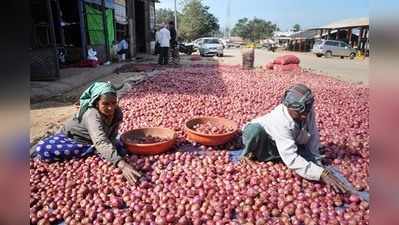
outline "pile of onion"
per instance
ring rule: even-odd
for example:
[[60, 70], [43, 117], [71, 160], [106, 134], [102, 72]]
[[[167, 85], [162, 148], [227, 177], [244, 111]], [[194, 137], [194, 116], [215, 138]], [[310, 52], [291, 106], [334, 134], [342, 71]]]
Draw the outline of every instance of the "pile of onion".
[[217, 134], [222, 134], [229, 133], [234, 131], [234, 129], [227, 127], [223, 125], [213, 124], [211, 122], [207, 122], [205, 123], [195, 124], [193, 127], [195, 131], [196, 131], [203, 134], [210, 134], [214, 135]]
[[162, 142], [168, 141], [168, 139], [167, 138], [163, 138], [149, 135], [148, 136], [138, 137], [128, 137], [127, 141], [130, 143], [139, 144], [150, 144]]
[[[56, 224], [62, 220], [67, 224], [160, 224], [293, 224], [336, 225], [369, 224], [369, 205], [357, 197], [338, 194], [323, 184], [303, 179], [281, 163], [236, 163], [229, 158], [229, 149], [239, 146], [239, 138], [231, 143], [218, 147], [195, 146], [185, 140], [184, 122], [195, 116], [218, 116], [233, 120], [242, 126], [251, 119], [263, 115], [279, 104], [284, 90], [294, 83], [302, 82], [310, 86], [316, 97], [315, 105], [321, 142], [324, 146], [325, 163], [337, 166], [358, 190], [368, 191], [369, 145], [369, 109], [368, 102], [369, 88], [350, 84], [307, 72], [286, 73], [260, 70], [242, 70], [237, 66], [222, 66], [196, 65], [190, 68], [180, 68], [162, 71], [158, 75], [136, 87], [119, 101], [124, 114], [124, 121], [120, 128], [120, 132], [142, 127], [169, 127], [177, 131], [178, 141], [175, 151], [163, 155], [147, 156], [128, 156], [126, 160], [147, 176], [135, 186], [128, 185], [120, 170], [96, 155], [85, 158], [50, 164], [38, 161], [30, 161], [30, 224]], [[188, 146], [199, 151], [182, 151]]]

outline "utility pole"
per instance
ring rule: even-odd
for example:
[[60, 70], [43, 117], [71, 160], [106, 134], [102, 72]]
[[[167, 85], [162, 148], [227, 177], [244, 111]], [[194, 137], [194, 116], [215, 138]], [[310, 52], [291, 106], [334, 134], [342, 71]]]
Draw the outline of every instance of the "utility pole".
[[106, 59], [107, 61], [110, 60], [110, 51], [108, 35], [108, 25], [107, 21], [106, 12], [105, 0], [102, 0], [101, 3], [102, 14], [103, 30], [104, 37], [105, 43]]
[[130, 57], [133, 58], [137, 57], [136, 56], [136, 33], [135, 29], [136, 25], [135, 20], [135, 0], [127, 0], [126, 3], [128, 7], [127, 8], [128, 22], [129, 42]]
[[231, 11], [230, 13], [231, 7], [231, 0], [227, 0], [227, 11], [226, 18], [225, 29], [225, 33], [224, 35], [226, 39], [229, 39], [230, 37], [230, 15]]
[[177, 11], [176, 0], [174, 0], [174, 20], [176, 32], [176, 37], [178, 32], [177, 15]]

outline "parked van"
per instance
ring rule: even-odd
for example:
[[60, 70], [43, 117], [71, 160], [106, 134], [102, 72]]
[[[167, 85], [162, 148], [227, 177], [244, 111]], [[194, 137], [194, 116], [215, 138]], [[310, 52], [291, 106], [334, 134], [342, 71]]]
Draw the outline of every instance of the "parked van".
[[317, 40], [313, 47], [312, 52], [316, 54], [317, 57], [320, 57], [324, 55], [326, 57], [338, 56], [343, 57], [348, 57], [351, 59], [355, 58], [356, 54], [356, 49], [353, 48], [346, 43], [342, 41], [332, 40], [319, 40], [318, 42]]

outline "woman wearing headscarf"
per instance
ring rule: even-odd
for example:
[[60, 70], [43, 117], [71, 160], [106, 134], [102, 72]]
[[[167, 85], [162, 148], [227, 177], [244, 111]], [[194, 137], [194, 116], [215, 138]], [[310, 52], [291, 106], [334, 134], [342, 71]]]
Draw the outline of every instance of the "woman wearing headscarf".
[[265, 115], [251, 121], [243, 127], [243, 142], [245, 146], [241, 158], [262, 161], [282, 160], [287, 167], [293, 170], [299, 175], [306, 179], [319, 181], [320, 180], [331, 186], [338, 192], [346, 192], [344, 185], [341, 181], [326, 169], [324, 169], [321, 163], [319, 150], [320, 144], [320, 138], [315, 119], [315, 114], [313, 105], [314, 101], [314, 97], [311, 90], [306, 86], [302, 84], [295, 84], [285, 92], [282, 102], [270, 112]]
[[122, 170], [123, 174], [129, 183], [135, 183], [141, 175], [129, 164], [122, 158], [125, 153], [117, 140], [118, 128], [123, 118], [122, 110], [118, 107], [116, 89], [110, 82], [96, 82], [82, 93], [80, 100], [79, 112], [67, 121], [58, 133], [42, 140], [32, 148], [30, 153], [32, 157], [38, 158], [47, 162], [51, 162], [84, 157], [95, 152], [99, 154], [102, 158], [109, 161]]

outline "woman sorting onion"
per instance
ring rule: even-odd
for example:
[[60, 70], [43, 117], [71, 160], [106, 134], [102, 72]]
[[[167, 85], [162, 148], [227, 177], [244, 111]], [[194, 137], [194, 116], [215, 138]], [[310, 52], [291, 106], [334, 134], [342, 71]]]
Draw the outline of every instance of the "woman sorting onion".
[[302, 84], [296, 84], [288, 89], [285, 93], [282, 103], [276, 107], [269, 113], [263, 116], [250, 121], [244, 128], [243, 133], [243, 142], [245, 147], [241, 157], [243, 160], [252, 159], [259, 161], [263, 161], [282, 160], [288, 168], [292, 169], [299, 175], [306, 179], [313, 180], [320, 180], [333, 187], [336, 192], [346, 192], [344, 184], [330, 172], [322, 166], [319, 150], [320, 144], [320, 138], [315, 119], [315, 114], [313, 105], [314, 101], [314, 97], [310, 89]]
[[118, 128], [123, 118], [122, 112], [118, 105], [117, 100], [116, 89], [111, 83], [103, 82], [96, 82], [83, 92], [80, 98], [80, 103], [79, 112], [75, 114], [72, 118], [68, 120], [57, 134], [46, 138], [33, 147], [30, 152], [31, 157], [38, 158], [47, 162], [51, 162], [84, 157], [96, 152], [103, 158], [121, 169], [125, 178], [132, 184], [142, 175], [138, 172], [121, 157], [126, 154], [117, 140]]

